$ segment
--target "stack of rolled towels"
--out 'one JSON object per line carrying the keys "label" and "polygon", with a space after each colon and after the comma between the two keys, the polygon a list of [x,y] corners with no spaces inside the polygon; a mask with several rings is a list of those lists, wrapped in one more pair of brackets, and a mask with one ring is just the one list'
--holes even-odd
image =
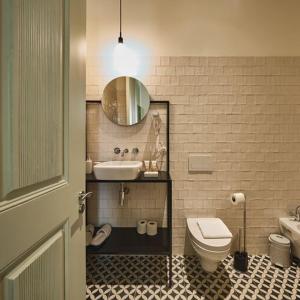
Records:
{"label": "stack of rolled towels", "polygon": [[139,220],[137,223],[137,230],[138,234],[142,234],[140,235],[146,234],[150,236],[155,236],[157,233],[157,222],[155,221]]}

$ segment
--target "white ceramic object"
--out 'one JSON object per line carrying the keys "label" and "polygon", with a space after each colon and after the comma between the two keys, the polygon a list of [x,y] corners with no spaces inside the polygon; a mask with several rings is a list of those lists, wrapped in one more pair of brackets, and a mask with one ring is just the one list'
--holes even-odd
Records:
{"label": "white ceramic object", "polygon": [[296,257],[300,259],[300,222],[295,220],[295,219],[290,217],[286,217],[284,218],[280,218],[279,221],[281,233],[285,236],[291,241],[292,245],[292,254]]}
{"label": "white ceramic object", "polygon": [[142,162],[138,161],[107,161],[105,162],[101,162],[94,165],[94,172],[96,179],[107,180],[133,180],[137,178],[142,168]]}
{"label": "white ceramic object", "polygon": [[[231,244],[232,238],[224,237],[226,238],[210,238],[208,239],[203,237],[203,236],[198,223],[199,218],[187,218],[187,225],[189,237],[193,248],[197,254],[200,260],[201,265],[204,270],[208,272],[213,272],[217,269],[219,262],[226,258],[230,251]],[[224,236],[228,233],[228,229],[223,222]]]}

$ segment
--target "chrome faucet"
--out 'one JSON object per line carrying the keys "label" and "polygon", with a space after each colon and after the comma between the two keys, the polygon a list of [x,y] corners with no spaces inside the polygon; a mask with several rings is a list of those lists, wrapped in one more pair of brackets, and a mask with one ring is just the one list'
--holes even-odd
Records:
{"label": "chrome faucet", "polygon": [[139,153],[139,149],[136,147],[132,149],[132,153],[134,154],[138,154]]}
{"label": "chrome faucet", "polygon": [[295,220],[299,222],[300,222],[300,205],[298,205],[295,210]]}
{"label": "chrome faucet", "polygon": [[121,157],[124,157],[125,154],[129,152],[130,151],[126,148],[122,151],[121,152]]}
{"label": "chrome faucet", "polygon": [[120,154],[121,151],[119,147],[115,147],[117,148],[114,148],[114,153],[116,154]]}

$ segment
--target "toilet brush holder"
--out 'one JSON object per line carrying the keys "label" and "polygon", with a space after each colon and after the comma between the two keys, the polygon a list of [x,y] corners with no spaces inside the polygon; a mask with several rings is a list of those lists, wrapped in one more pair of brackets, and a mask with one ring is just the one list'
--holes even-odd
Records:
{"label": "toilet brush holder", "polygon": [[243,251],[244,252],[236,251],[234,254],[234,269],[241,272],[247,272],[248,266],[248,253]]}
{"label": "toilet brush holder", "polygon": [[239,250],[234,253],[234,260],[233,265],[235,270],[242,272],[247,272],[248,268],[248,254],[246,251],[246,202],[244,202],[243,227],[243,251],[241,251],[240,241],[241,233],[241,227],[239,230],[238,240]]}

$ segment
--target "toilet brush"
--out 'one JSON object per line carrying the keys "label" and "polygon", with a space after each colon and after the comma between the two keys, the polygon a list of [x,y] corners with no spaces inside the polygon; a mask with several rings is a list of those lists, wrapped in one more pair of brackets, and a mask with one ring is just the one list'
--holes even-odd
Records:
{"label": "toilet brush", "polygon": [[248,268],[248,254],[246,251],[246,201],[244,201],[244,205],[243,222],[243,251],[241,251],[241,231],[242,231],[240,227],[239,230],[238,241],[239,247],[239,251],[236,251],[234,254],[234,268],[238,271],[242,272],[246,272]]}

